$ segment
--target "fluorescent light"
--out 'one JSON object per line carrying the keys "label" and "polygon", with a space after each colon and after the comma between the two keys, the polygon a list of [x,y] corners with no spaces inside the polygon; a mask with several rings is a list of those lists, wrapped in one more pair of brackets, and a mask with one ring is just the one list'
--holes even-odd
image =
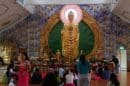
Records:
{"label": "fluorescent light", "polygon": [[120,46],[120,50],[124,50],[125,49],[124,46]]}

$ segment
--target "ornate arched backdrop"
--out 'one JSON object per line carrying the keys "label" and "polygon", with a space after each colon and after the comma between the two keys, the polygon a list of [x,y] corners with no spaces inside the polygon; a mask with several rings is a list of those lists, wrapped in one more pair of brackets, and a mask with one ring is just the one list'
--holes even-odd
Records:
{"label": "ornate arched backdrop", "polygon": [[[40,53],[39,49],[40,47],[40,35],[43,29],[44,29],[43,26],[45,26],[45,25],[52,15],[58,12],[64,5],[45,5],[41,6],[37,5],[35,11],[37,12],[33,14],[32,14],[22,21],[10,27],[7,28],[9,29],[2,31],[4,32],[0,32],[0,42],[4,41],[2,40],[10,39],[14,41],[17,45],[17,47],[27,48],[27,50],[29,57],[38,57]],[[98,24],[101,28],[100,28],[103,34],[104,40],[104,48],[105,46],[104,54],[104,58],[108,58],[107,59],[111,58],[112,55],[116,55],[116,46],[119,44],[123,44],[128,47],[127,48],[128,54],[127,52],[128,59],[130,55],[130,44],[129,46],[130,40],[130,33],[129,24],[118,17],[112,13],[111,12],[111,6],[115,5],[117,4],[94,4],[92,5],[80,5],[80,7],[90,14],[97,22]]]}
{"label": "ornate arched backdrop", "polygon": [[[94,36],[94,45],[91,51],[91,52],[86,53],[86,55],[90,56],[93,55],[99,55],[100,52],[101,54],[104,50],[104,42],[102,32],[99,27],[97,23],[93,18],[93,17],[88,14],[87,12],[83,11],[83,20],[80,22],[83,22],[91,29],[90,32],[92,31]],[[46,51],[50,50],[50,46],[51,47],[49,44],[49,38],[50,34],[55,26],[56,26],[57,23],[60,23],[61,25],[60,20],[60,15],[61,14],[57,13],[55,14],[51,17],[50,18],[47,23],[43,29],[41,33],[40,40],[40,55],[42,58],[44,51]],[[51,50],[55,52],[56,50],[51,49]],[[61,26],[63,25],[59,26],[61,28],[63,27]],[[54,44],[53,46],[55,46]],[[80,28],[80,25],[79,26]],[[87,36],[86,37],[87,39]]]}

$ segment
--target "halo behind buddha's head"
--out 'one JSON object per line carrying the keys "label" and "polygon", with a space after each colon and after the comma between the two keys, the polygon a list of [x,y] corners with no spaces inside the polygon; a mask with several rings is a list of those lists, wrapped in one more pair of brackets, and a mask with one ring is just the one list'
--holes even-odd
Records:
{"label": "halo behind buddha's head", "polygon": [[73,22],[74,20],[74,14],[71,10],[68,14],[68,18],[69,22]]}
{"label": "halo behind buddha's head", "polygon": [[74,14],[71,10],[68,14],[68,16],[74,16]]}
{"label": "halo behind buddha's head", "polygon": [[81,8],[77,5],[65,5],[62,9],[60,13],[60,17],[62,21],[65,25],[69,24],[70,22],[68,18],[69,16],[73,16],[73,24],[77,25],[82,19],[83,15]]}

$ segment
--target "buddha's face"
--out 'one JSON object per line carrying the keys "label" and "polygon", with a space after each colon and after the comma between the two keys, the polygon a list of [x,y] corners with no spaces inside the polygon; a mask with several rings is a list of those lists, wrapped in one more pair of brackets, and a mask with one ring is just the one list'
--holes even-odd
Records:
{"label": "buddha's face", "polygon": [[74,19],[74,15],[69,15],[68,18],[70,23],[72,23]]}

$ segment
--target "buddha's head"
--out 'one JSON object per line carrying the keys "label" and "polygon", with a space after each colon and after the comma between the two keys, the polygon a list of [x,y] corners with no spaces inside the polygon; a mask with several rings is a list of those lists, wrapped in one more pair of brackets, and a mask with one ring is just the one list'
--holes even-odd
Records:
{"label": "buddha's head", "polygon": [[70,23],[72,23],[74,19],[74,14],[71,10],[68,15],[68,19]]}

